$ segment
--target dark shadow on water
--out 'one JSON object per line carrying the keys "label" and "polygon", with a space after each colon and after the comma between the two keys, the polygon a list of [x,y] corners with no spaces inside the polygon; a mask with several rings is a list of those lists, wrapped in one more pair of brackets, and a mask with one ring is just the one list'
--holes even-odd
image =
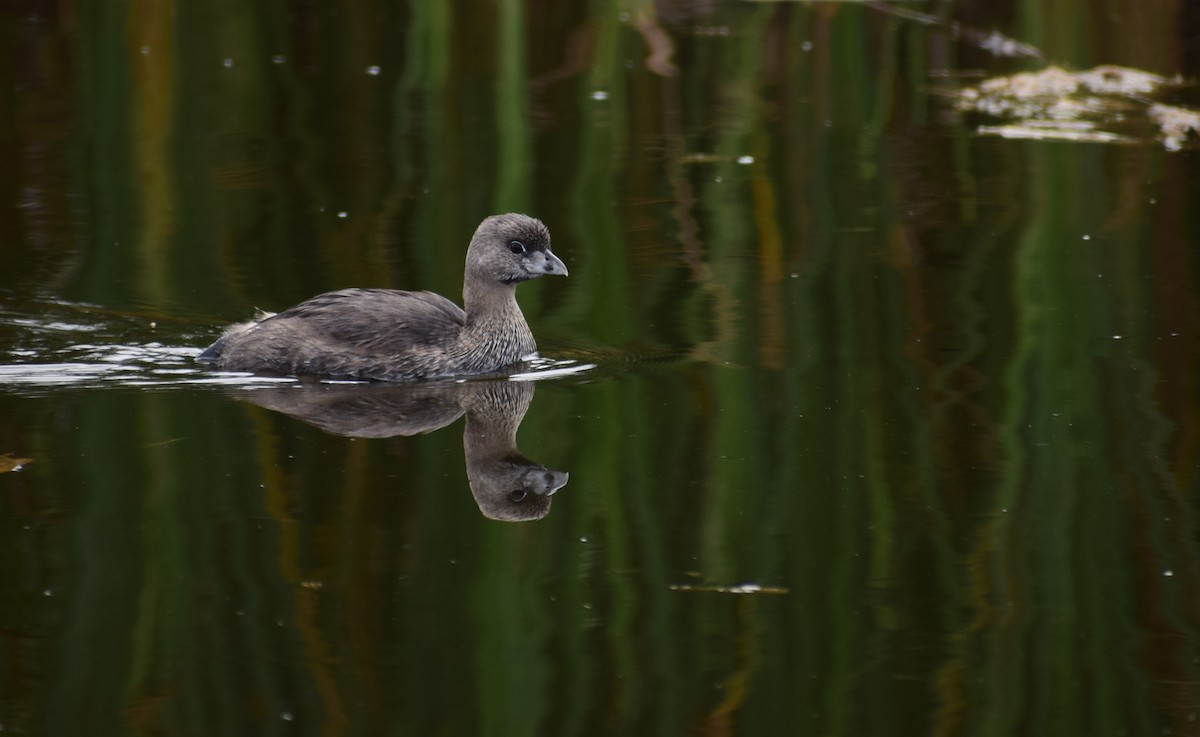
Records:
{"label": "dark shadow on water", "polygon": [[422,434],[444,428],[465,415],[464,452],[469,486],[482,515],[507,522],[539,519],[549,513],[552,495],[568,483],[568,472],[551,470],[519,453],[515,436],[534,395],[534,383],[523,381],[477,381],[453,384],[418,384],[414,385],[301,383],[249,391],[239,396],[247,402],[288,415],[334,435],[364,438],[384,438]]}

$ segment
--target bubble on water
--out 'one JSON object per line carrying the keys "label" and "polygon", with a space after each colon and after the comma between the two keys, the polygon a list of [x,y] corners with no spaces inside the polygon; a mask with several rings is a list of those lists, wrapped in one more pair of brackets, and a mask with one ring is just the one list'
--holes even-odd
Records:
{"label": "bubble on water", "polygon": [[754,163],[755,160],[753,156],[747,155],[743,155],[737,158],[737,164],[748,165]]}
{"label": "bubble on water", "polygon": [[366,74],[373,76],[378,76],[381,72],[381,67],[373,65],[366,68]]}
{"label": "bubble on water", "polygon": [[232,68],[234,64],[233,58],[227,58],[223,60],[223,65],[227,68]]}
{"label": "bubble on water", "polygon": [[271,57],[271,62],[278,65],[284,64],[287,60],[285,55],[278,54]]}
{"label": "bubble on water", "polygon": [[591,96],[593,100],[602,101],[608,99],[608,94],[606,91],[598,90],[593,92]]}

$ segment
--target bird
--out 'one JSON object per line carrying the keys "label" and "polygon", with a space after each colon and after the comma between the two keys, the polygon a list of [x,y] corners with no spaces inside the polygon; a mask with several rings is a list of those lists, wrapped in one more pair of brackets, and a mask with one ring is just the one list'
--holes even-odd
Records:
{"label": "bird", "polygon": [[510,213],[486,217],[475,230],[466,253],[462,307],[434,292],[351,287],[318,295],[278,313],[260,313],[252,320],[231,326],[196,358],[199,362],[216,370],[282,376],[315,377],[394,382],[438,381],[499,373],[534,356],[538,346],[514,296],[517,284],[546,275],[568,276],[567,266],[552,252],[549,230],[540,220],[524,214]]}

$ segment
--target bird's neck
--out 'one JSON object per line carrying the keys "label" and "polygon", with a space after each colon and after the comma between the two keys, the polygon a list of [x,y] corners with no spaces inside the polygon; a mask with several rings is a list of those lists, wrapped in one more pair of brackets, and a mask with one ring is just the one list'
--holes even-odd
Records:
{"label": "bird's neck", "polygon": [[464,447],[469,459],[483,460],[516,453],[516,434],[533,397],[533,384],[526,382],[480,382],[481,389],[475,392],[465,404],[466,418],[464,433]]}
{"label": "bird's neck", "polygon": [[515,298],[515,285],[507,285],[489,280],[468,280],[464,284],[464,297],[465,325],[460,340],[460,346],[467,355],[464,359],[469,363],[490,363],[494,365],[506,365],[516,363],[536,350],[536,343]]}
{"label": "bird's neck", "polygon": [[488,279],[468,278],[464,284],[463,297],[467,328],[484,327],[492,323],[509,323],[515,318],[524,324],[524,319],[515,296],[515,284],[504,284]]}

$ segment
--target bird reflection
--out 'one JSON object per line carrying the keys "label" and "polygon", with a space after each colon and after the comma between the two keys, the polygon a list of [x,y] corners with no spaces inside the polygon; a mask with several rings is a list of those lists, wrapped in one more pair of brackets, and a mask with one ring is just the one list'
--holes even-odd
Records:
{"label": "bird reflection", "polygon": [[416,435],[443,428],[465,415],[464,450],[469,485],[480,511],[489,518],[507,521],[537,520],[549,513],[551,496],[568,482],[568,472],[550,470],[522,455],[516,447],[516,432],[532,400],[535,386],[530,382],[478,381],[457,384],[375,385],[301,384],[253,391],[243,396],[246,401],[296,418],[332,434],[350,437],[379,438]]}

